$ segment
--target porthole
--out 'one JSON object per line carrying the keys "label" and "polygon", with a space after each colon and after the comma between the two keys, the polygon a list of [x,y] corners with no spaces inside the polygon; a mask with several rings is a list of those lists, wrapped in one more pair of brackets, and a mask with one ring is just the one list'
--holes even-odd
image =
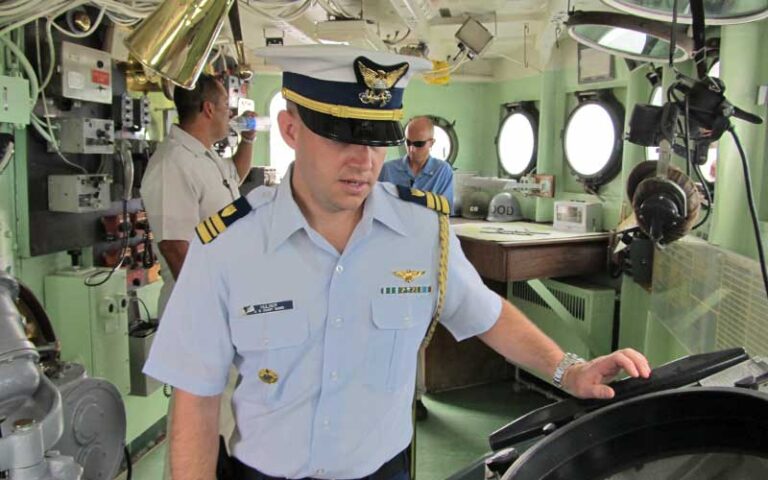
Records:
{"label": "porthole", "polygon": [[434,141],[430,151],[431,156],[445,161],[452,165],[456,160],[458,153],[458,137],[454,129],[455,122],[451,122],[441,117],[433,116],[429,116],[434,125]]}
{"label": "porthole", "polygon": [[578,106],[571,113],[566,123],[563,141],[566,161],[579,180],[590,188],[596,188],[614,178],[620,170],[623,138],[624,113],[623,108],[612,96],[605,94],[598,97],[583,98]]}
{"label": "porthole", "polygon": [[536,167],[538,135],[538,111],[532,106],[516,106],[509,108],[506,115],[501,122],[497,139],[497,154],[502,171],[514,178],[518,178],[532,171]]}

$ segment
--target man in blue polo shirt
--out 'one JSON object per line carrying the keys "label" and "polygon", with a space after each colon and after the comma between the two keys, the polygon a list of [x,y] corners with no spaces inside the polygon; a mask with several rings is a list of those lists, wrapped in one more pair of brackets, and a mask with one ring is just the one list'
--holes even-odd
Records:
{"label": "man in blue polo shirt", "polygon": [[430,149],[434,143],[434,125],[430,118],[425,116],[419,116],[410,120],[406,128],[406,138],[407,154],[402,158],[389,161],[385,163],[379,177],[380,181],[411,187],[424,191],[429,191],[446,197],[453,209],[453,174],[451,166],[445,161],[430,156]]}

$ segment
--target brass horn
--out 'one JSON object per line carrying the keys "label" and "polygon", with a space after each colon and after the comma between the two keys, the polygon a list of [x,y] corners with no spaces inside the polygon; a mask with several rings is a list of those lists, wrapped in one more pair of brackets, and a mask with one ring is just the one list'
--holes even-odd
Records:
{"label": "brass horn", "polygon": [[177,85],[189,89],[193,88],[207,61],[214,42],[218,35],[229,10],[235,0],[164,0],[157,10],[145,19],[125,40],[126,47],[141,64]]}

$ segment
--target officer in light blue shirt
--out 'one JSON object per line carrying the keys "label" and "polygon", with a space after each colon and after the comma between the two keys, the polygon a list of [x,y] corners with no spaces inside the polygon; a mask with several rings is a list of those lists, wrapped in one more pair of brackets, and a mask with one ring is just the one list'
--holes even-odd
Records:
{"label": "officer in light blue shirt", "polygon": [[453,172],[451,166],[446,161],[432,157],[430,153],[430,149],[434,143],[434,125],[431,119],[425,116],[413,117],[409,122],[405,130],[407,153],[404,157],[386,162],[382,169],[379,180],[435,193],[447,197],[452,210],[453,204]]}
{"label": "officer in light blue shirt", "polygon": [[297,152],[294,162],[280,187],[260,187],[196,226],[197,239],[193,241],[143,371],[174,386],[170,443],[173,480],[213,478],[216,467],[218,404],[232,363],[242,375],[232,401],[237,427],[231,441],[233,480],[317,479],[409,480],[407,449],[413,434],[410,417],[418,349],[437,317],[458,340],[476,335],[512,361],[553,376],[575,395],[608,397],[613,391],[601,382],[624,368],[633,376],[650,374],[646,360],[630,349],[583,364],[566,355],[521,313],[485,287],[447,226],[448,200],[430,193],[377,182],[387,146],[402,142],[402,91],[410,74],[430,68],[423,59],[336,46],[266,48],[258,53],[283,67],[283,94],[289,106],[277,116],[282,137]]}

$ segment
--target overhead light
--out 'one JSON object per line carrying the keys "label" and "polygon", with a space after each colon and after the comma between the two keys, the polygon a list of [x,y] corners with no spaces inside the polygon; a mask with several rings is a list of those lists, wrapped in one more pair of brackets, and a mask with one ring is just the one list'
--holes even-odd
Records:
{"label": "overhead light", "polygon": [[488,46],[493,39],[493,35],[479,22],[472,18],[468,18],[455,34],[455,38],[459,41],[460,45],[466,48],[470,59],[480,55]]}
{"label": "overhead light", "polygon": [[433,4],[435,2],[428,0],[389,0],[391,5],[402,19],[406,25],[420,40],[424,40],[428,33],[429,27],[428,21],[436,15],[436,10]]}
{"label": "overhead light", "polygon": [[[707,25],[723,25],[743,23],[760,20],[768,18],[768,0],[729,0],[727,1],[704,1],[703,6]],[[650,19],[671,22],[673,21],[673,6],[677,3],[677,21],[684,24],[692,24],[690,0],[602,0],[605,4],[627,13]]]}
{"label": "overhead light", "polygon": [[193,88],[206,63],[214,43],[220,31],[228,11],[235,0],[165,0],[151,15],[147,17],[125,41],[126,46],[136,59],[147,68],[177,85],[189,89]]}
{"label": "overhead light", "polygon": [[[625,58],[650,62],[668,61],[671,44],[671,25],[634,16],[608,12],[585,12],[577,11],[570,14],[566,22],[568,32],[576,41],[592,48]],[[676,40],[673,60],[677,62],[688,60],[693,50],[693,43],[681,30]]]}
{"label": "overhead light", "polygon": [[334,20],[330,21],[320,22],[316,24],[315,33],[317,38],[320,43],[329,44],[338,44],[351,45],[369,49],[380,50],[386,50],[386,46],[379,36],[377,32],[376,24],[370,22],[365,20]]}

